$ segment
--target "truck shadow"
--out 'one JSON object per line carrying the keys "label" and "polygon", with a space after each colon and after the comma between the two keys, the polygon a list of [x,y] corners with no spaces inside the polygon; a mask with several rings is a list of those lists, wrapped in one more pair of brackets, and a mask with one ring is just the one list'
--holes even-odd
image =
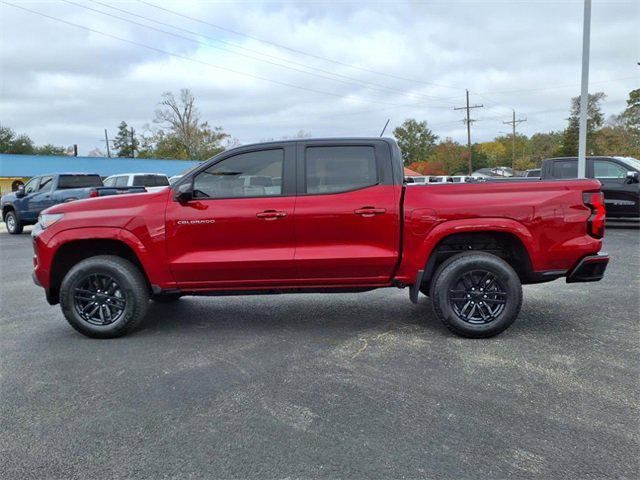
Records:
{"label": "truck shadow", "polygon": [[[400,325],[406,332],[425,333],[430,336],[455,337],[433,314],[429,298],[421,297],[418,305],[413,305],[402,295],[388,295],[377,293],[368,293],[357,295],[290,295],[243,297],[185,297],[174,303],[168,304],[152,303],[145,321],[137,331],[136,335],[152,335],[175,332],[197,331],[199,335],[214,336],[224,332],[263,332],[292,331],[323,335],[341,334],[347,335],[360,333],[364,330],[378,330]],[[563,318],[557,305],[535,299],[525,302],[519,318],[503,335],[543,335],[570,330],[578,326]]]}

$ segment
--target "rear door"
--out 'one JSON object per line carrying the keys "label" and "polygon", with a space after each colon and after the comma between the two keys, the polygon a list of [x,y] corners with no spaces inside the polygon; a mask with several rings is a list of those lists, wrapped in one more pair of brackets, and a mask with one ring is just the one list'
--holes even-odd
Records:
{"label": "rear door", "polygon": [[296,242],[295,263],[300,280],[309,284],[325,285],[376,284],[388,282],[398,258],[400,222],[400,188],[394,187],[390,148],[385,142],[365,141],[309,141],[297,143],[297,182],[298,196],[295,209],[295,230]]}
{"label": "rear door", "polygon": [[598,179],[601,183],[604,196],[607,215],[613,217],[637,216],[638,208],[638,184],[629,184],[626,178],[629,168],[623,164],[612,159],[602,158],[594,158],[589,163],[589,177]]}
{"label": "rear door", "polygon": [[[271,144],[267,147],[239,149],[221,156],[211,164],[179,182],[174,188],[185,182],[193,182],[194,200],[182,204],[169,197],[166,213],[166,231],[168,255],[172,272],[179,286],[184,289],[239,288],[258,288],[286,284],[295,278],[294,259],[295,151],[295,142],[285,144]],[[257,176],[262,177],[261,185],[252,185],[248,179]]]}

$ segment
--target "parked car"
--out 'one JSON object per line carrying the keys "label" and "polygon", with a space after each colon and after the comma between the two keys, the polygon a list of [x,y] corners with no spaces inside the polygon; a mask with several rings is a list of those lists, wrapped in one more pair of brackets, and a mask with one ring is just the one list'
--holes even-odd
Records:
{"label": "parked car", "polygon": [[530,178],[540,178],[541,174],[541,169],[537,168],[539,169],[530,169],[525,171],[523,177]]}
{"label": "parked car", "polygon": [[72,173],[64,173],[62,174],[48,174],[31,178],[25,185],[21,185],[16,192],[9,193],[1,197],[0,204],[2,219],[5,223],[10,234],[18,234],[22,232],[25,225],[31,225],[35,224],[41,211],[56,204],[92,197],[105,196],[121,193],[136,193],[145,192],[145,188],[137,187],[133,188],[129,187],[115,188],[104,187],[100,176],[96,174]]}
{"label": "parked car", "polygon": [[111,176],[104,180],[104,186],[123,187],[141,186],[146,187],[148,191],[152,191],[159,190],[170,185],[169,179],[165,174],[157,173],[125,173]]}
{"label": "parked car", "polygon": [[172,185],[176,183],[183,175],[176,175],[169,177],[169,184]]}
{"label": "parked car", "polygon": [[[640,169],[640,160],[630,157],[618,157],[594,156],[587,157],[586,174],[587,178],[594,178],[600,181],[605,200],[607,217],[632,218],[640,218],[640,185],[639,181]],[[577,178],[577,157],[562,157],[545,160],[542,165],[541,176],[542,180],[559,179]]]}
{"label": "parked car", "polygon": [[[160,302],[176,301],[183,295],[213,295],[310,292],[358,292],[387,287],[409,288],[409,298],[416,304],[419,291],[430,297],[435,314],[452,332],[469,337],[488,337],[500,333],[516,319],[522,303],[522,284],[547,282],[564,276],[569,283],[601,280],[610,257],[599,253],[604,232],[604,209],[599,182],[592,180],[530,182],[475,183],[404,187],[402,157],[393,139],[350,138],[346,139],[297,140],[248,145],[223,152],[189,173],[170,188],[150,194],[103,198],[58,205],[45,211],[32,233],[35,253],[34,281],[43,287],[49,304],[59,304],[70,325],[87,336],[104,338],[120,336],[134,329],[144,318],[150,298]],[[270,178],[272,189],[257,194],[251,178]]]}

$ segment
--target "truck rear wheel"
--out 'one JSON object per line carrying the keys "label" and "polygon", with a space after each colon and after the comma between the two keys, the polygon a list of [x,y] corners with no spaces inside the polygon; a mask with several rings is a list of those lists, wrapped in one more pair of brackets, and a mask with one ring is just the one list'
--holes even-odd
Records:
{"label": "truck rear wheel", "polygon": [[9,234],[21,234],[23,230],[23,226],[19,219],[14,211],[11,210],[5,214],[5,223]]}
{"label": "truck rear wheel", "polygon": [[63,279],[60,289],[60,303],[63,314],[72,327],[86,336],[97,338],[113,338],[127,334],[138,326],[147,312],[149,300],[149,292],[145,279],[139,269],[130,262],[118,256],[102,255],[86,259],[73,266]]}
{"label": "truck rear wheel", "polygon": [[453,333],[470,338],[485,338],[494,336],[502,332],[514,322],[520,310],[522,302],[522,289],[520,280],[517,274],[509,264],[497,256],[481,252],[466,252],[447,259],[437,270],[432,280],[430,295],[435,314]]}

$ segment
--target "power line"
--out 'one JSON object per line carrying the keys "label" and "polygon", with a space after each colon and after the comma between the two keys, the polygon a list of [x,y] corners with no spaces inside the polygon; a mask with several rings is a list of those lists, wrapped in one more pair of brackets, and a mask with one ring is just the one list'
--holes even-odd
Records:
{"label": "power line", "polygon": [[[346,98],[353,99],[353,97],[331,92],[316,89],[271,79],[225,67],[171,52],[155,47],[98,30],[71,22],[66,20],[4,1],[5,4],[21,10],[72,26],[143,48],[160,53],[210,67],[229,72],[288,87],[320,94],[327,95],[339,98]],[[374,100],[367,100],[355,99],[364,102],[392,106],[398,105]]]}
{"label": "power line", "polygon": [[512,121],[503,121],[502,124],[508,124],[512,126],[512,169],[515,173],[515,158],[516,154],[515,152],[516,130],[516,126],[520,123],[527,121],[527,118],[521,119],[516,119],[516,114],[514,109],[512,112]]}
{"label": "power line", "polygon": [[434,100],[450,100],[446,98],[408,92],[387,86],[359,79],[291,60],[252,49],[224,40],[212,37],[168,23],[164,22],[95,0],[88,0],[93,3],[124,13],[128,15],[171,28],[183,32],[200,37],[235,48],[302,67],[307,69],[324,73],[332,76],[349,80],[348,82],[302,70],[296,68],[238,52],[222,47],[206,43],[171,32],[156,28],[125,18],[99,10],[68,0],[60,0],[66,3],[145,28],[184,39],[188,41],[226,51],[230,53],[306,74],[342,83],[360,86],[369,86],[376,90],[383,90],[400,94],[404,96]]}
{"label": "power line", "polygon": [[[563,85],[558,85],[546,87],[542,87],[529,89],[522,89],[502,91],[482,92],[484,95],[489,94],[494,95],[527,92],[550,90],[566,88],[580,86],[580,84],[567,84]],[[628,80],[640,80],[640,77],[636,76],[632,76],[630,77],[621,77],[616,79],[606,80],[594,82],[590,82],[591,85],[596,84],[602,84]],[[477,91],[473,93],[480,95]]]}
{"label": "power line", "polygon": [[470,91],[466,90],[466,107],[454,107],[454,110],[466,110],[466,117],[465,121],[467,129],[468,145],[468,151],[469,155],[468,164],[469,175],[472,175],[472,160],[471,137],[470,128],[473,121],[470,117],[470,110],[476,108],[482,108],[483,104],[470,106],[469,101],[469,92]]}
{"label": "power line", "polygon": [[274,42],[267,40],[219,25],[194,17],[189,16],[173,10],[168,9],[144,0],[136,0],[139,2],[148,6],[200,23],[210,26],[214,28],[241,36],[247,37],[260,42],[296,53],[350,68],[367,72],[382,76],[410,82],[447,88],[458,90],[462,90],[462,88],[458,87],[413,79],[373,70],[332,59],[290,47]]}

